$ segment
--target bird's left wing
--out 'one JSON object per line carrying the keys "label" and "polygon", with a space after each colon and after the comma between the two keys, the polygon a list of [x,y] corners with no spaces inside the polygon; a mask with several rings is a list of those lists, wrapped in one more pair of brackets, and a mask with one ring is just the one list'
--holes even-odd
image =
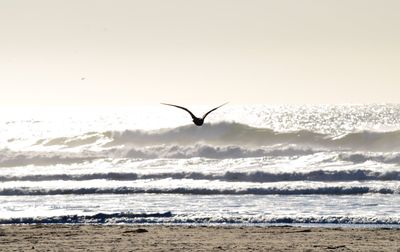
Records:
{"label": "bird's left wing", "polygon": [[225,103],[219,106],[212,109],[206,113],[204,114],[202,118],[203,118],[203,120],[207,117],[205,116],[209,116],[207,115],[219,108],[222,107],[222,106],[227,104],[228,102]]}

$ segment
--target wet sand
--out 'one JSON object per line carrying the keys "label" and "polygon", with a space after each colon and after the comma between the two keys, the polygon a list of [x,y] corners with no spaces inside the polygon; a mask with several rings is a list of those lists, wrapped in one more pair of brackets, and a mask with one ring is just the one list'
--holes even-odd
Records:
{"label": "wet sand", "polygon": [[400,252],[400,229],[330,228],[284,227],[230,227],[172,226],[94,225],[1,225],[0,230],[0,251],[395,251]]}

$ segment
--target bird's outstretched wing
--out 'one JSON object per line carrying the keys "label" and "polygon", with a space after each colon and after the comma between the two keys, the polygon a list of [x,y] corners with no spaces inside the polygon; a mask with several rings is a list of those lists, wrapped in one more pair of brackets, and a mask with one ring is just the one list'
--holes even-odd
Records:
{"label": "bird's outstretched wing", "polygon": [[225,103],[219,106],[212,109],[203,115],[202,119],[204,120],[206,117],[207,116],[209,116],[207,115],[219,108],[228,103],[228,102]]}
{"label": "bird's outstretched wing", "polygon": [[162,103],[160,104],[176,107],[182,109],[186,111],[190,114],[193,119],[197,118],[196,117],[191,111],[184,107],[176,105],[164,103]]}

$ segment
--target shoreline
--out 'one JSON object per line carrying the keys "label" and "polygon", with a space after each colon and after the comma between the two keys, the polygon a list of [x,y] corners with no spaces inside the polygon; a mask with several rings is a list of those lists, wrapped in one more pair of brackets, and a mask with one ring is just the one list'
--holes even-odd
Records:
{"label": "shoreline", "polygon": [[223,226],[165,225],[124,225],[60,224],[40,224],[20,225],[9,224],[0,226],[0,251],[31,250],[43,251],[47,250],[68,251],[191,251],[351,251],[400,251],[400,228],[324,227],[286,226]]}

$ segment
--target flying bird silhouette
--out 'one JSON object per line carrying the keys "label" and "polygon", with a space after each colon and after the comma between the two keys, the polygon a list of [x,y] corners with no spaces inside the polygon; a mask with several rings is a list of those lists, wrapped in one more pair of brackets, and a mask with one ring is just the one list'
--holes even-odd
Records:
{"label": "flying bird silhouette", "polygon": [[225,103],[219,106],[212,109],[203,115],[203,117],[201,118],[196,117],[191,111],[184,107],[176,105],[164,103],[162,103],[160,104],[176,107],[182,109],[188,112],[192,118],[193,119],[193,123],[198,126],[202,126],[206,117],[212,112],[224,105],[228,103],[228,102]]}

